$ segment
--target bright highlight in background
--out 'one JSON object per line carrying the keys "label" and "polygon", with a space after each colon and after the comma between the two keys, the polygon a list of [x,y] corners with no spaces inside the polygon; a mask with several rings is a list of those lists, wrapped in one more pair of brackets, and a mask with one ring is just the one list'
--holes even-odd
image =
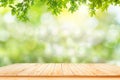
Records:
{"label": "bright highlight in background", "polygon": [[0,66],[5,65],[13,63],[24,62],[37,62],[41,63],[58,62],[64,62],[81,63],[88,62],[86,63],[93,62],[97,63],[102,62],[116,64],[120,65],[119,61],[120,61],[119,57],[120,55],[120,37],[119,39],[120,31],[120,26],[119,28],[120,22],[120,17],[119,11],[120,13],[120,7],[110,6],[108,10],[104,13],[97,12],[99,13],[96,16],[92,17],[89,16],[89,12],[87,7],[83,5],[82,5],[78,11],[77,11],[73,14],[69,13],[65,10],[58,16],[53,16],[51,13],[47,12],[43,14],[42,14],[40,23],[36,27],[31,24],[27,24],[21,23],[16,21],[15,17],[14,17],[8,13],[3,16],[1,16],[1,20],[0,25],[1,26],[0,31]]}

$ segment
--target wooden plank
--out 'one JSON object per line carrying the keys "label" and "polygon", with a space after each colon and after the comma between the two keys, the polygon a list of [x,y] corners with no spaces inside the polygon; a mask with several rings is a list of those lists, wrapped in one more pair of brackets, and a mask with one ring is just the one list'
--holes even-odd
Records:
{"label": "wooden plank", "polygon": [[55,64],[54,67],[54,69],[51,75],[54,76],[59,76],[63,75],[62,67],[61,64]]}
{"label": "wooden plank", "polygon": [[120,77],[115,77],[117,78],[111,77],[0,77],[0,80],[120,80]]}
{"label": "wooden plank", "polygon": [[49,64],[47,68],[40,74],[38,75],[47,76],[45,75],[50,76],[53,74],[55,66],[55,64]]}
{"label": "wooden plank", "polygon": [[[39,65],[40,66],[42,64],[33,64],[31,65],[26,65],[27,67],[27,69],[22,70],[22,71],[17,73],[17,76],[35,76],[40,74],[41,73],[42,73],[47,66],[49,64],[46,64],[41,67],[40,68],[38,72],[37,70]],[[34,70],[36,70],[37,74],[36,72],[36,75],[34,74]]]}
{"label": "wooden plank", "polygon": [[[19,68],[19,72],[15,74],[17,75],[15,76],[20,76],[18,75],[22,76],[31,75],[32,73],[36,68],[37,64],[33,64],[29,65],[25,64],[27,65],[23,66],[24,68],[20,70]],[[17,71],[15,70],[14,70],[15,72]]]}
{"label": "wooden plank", "polygon": [[63,73],[63,76],[72,75],[74,75],[72,71],[70,69],[70,64],[61,64],[62,69]]}
{"label": "wooden plank", "polygon": [[18,68],[18,66],[19,65],[16,64],[12,65],[0,68],[0,76],[9,75],[14,75],[11,73],[14,73],[14,70],[18,70],[15,68]]}
{"label": "wooden plank", "polygon": [[88,72],[87,74],[85,73],[83,72],[87,70],[82,68],[83,65],[82,64],[80,69],[77,68],[79,67],[75,65],[77,64],[71,64],[69,65],[71,72],[72,72],[74,76],[79,76],[79,75],[83,76],[89,74]]}
{"label": "wooden plank", "polygon": [[71,64],[65,63],[57,64],[57,63],[55,64],[51,63],[45,64],[41,64],[35,63],[31,64],[27,63],[29,64],[17,64],[4,67],[0,67],[0,76],[3,77],[3,76],[7,77],[11,76],[16,77],[35,77],[44,76],[42,77],[46,76],[50,76],[54,77],[59,76],[59,77],[61,76],[63,77],[68,76],[72,76],[76,77],[81,76],[81,77],[84,76],[97,76],[95,77],[100,76],[107,76],[107,77],[111,76],[116,77],[120,76],[120,67],[112,65],[104,64]]}
{"label": "wooden plank", "polygon": [[40,75],[38,73],[42,72],[42,69],[45,67],[44,64],[37,64],[36,68],[32,73],[32,75]]}

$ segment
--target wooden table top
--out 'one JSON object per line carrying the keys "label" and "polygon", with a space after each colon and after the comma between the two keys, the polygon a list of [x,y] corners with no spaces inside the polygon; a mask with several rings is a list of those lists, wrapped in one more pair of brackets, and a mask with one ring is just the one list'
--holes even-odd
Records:
{"label": "wooden table top", "polygon": [[41,64],[35,63],[29,64],[31,63],[27,63],[25,64],[15,64],[3,67],[0,67],[0,76],[14,76],[12,77],[21,76],[26,77],[26,76],[30,77],[33,76],[31,77],[41,76],[45,77],[45,76],[49,77],[50,76],[59,76],[57,77],[64,76],[79,76],[77,77],[84,76],[89,76],[87,77],[91,76],[93,77],[96,76],[104,76],[102,77],[106,76],[104,77],[109,76],[107,77],[111,76],[116,77],[116,76],[120,76],[120,67],[112,65],[104,64],[70,64],[64,63],[56,64],[58,63],[52,64],[54,63],[46,64]]}

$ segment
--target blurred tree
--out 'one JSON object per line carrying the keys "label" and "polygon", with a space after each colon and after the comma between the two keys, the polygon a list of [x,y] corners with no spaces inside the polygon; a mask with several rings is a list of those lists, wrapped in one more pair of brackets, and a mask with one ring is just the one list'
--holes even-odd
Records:
{"label": "blurred tree", "polygon": [[[74,11],[78,10],[79,6],[82,4],[86,4],[89,8],[89,9],[91,16],[93,16],[97,10],[98,9],[103,11],[107,9],[109,6],[110,5],[120,5],[120,0],[0,0],[0,6],[3,7],[10,7],[11,9],[12,15],[15,15],[19,20],[23,21],[27,21],[28,19],[28,15],[32,13],[28,11],[30,10],[33,5],[35,7],[33,8],[37,7],[37,9],[40,8],[42,8],[41,5],[47,5],[49,10],[54,14],[56,15],[60,14],[60,11],[61,13],[63,9],[66,9],[71,12],[76,12]],[[36,8],[35,10],[34,8],[33,12],[36,12]],[[37,10],[38,12],[39,14],[39,10]],[[36,3],[37,1],[37,5]]]}
{"label": "blurred tree", "polygon": [[[105,62],[120,61],[120,36],[119,38],[120,32],[120,23],[115,19],[120,17],[113,14],[104,13],[104,14],[100,11],[97,12],[95,17],[94,22],[93,19],[89,19],[88,14],[86,15],[76,15],[76,13],[72,16],[68,14],[68,11],[66,14],[66,9],[67,10],[71,12],[75,12],[81,4],[86,4],[89,8],[90,14],[94,15],[97,10],[97,9],[102,10],[106,10],[107,8],[110,4],[114,5],[118,5],[120,1],[116,0],[84,0],[31,0],[0,0],[0,4],[2,9],[0,11],[3,10],[3,14],[1,11],[0,14],[0,66],[6,65],[14,63],[21,63],[28,62],[26,63],[35,62],[41,63],[66,62],[71,62],[76,63],[87,62],[94,62],[96,63],[101,62]],[[5,18],[9,19],[11,20],[8,14],[10,10],[14,16],[15,15],[18,19],[22,21],[27,21],[30,17],[30,21],[34,23],[38,23],[39,25],[35,27],[32,26],[36,26],[34,24],[30,25],[31,24],[18,23],[15,19],[13,23],[6,22]],[[62,15],[63,19],[59,20],[47,12],[48,8],[52,13],[56,15],[60,14],[60,12],[65,11],[64,15]],[[71,25],[67,18],[70,17],[69,19],[71,19],[77,23],[72,23],[79,25],[77,26],[73,25],[73,28]],[[92,24],[98,24],[95,26],[91,26],[91,22]],[[39,23],[41,18],[41,24]],[[60,22],[63,20],[64,23]],[[44,11],[46,13],[43,15]],[[40,18],[41,14],[43,16]],[[66,27],[67,25],[66,24],[70,24]],[[82,22],[80,21],[84,21],[84,23]],[[117,10],[119,13],[118,9]],[[5,14],[4,16],[2,15]],[[57,16],[60,17],[62,16]],[[74,16],[75,18],[72,17]]]}

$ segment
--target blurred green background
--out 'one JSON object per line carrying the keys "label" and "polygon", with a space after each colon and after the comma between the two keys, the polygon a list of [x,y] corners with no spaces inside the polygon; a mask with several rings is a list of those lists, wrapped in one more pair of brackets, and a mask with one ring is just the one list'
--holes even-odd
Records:
{"label": "blurred green background", "polygon": [[29,18],[30,16],[30,21],[25,23],[23,22],[18,21],[15,16],[11,16],[10,9],[6,8],[0,8],[0,66],[2,66],[11,64],[16,63],[108,63],[113,64],[120,65],[120,7],[116,6],[110,6],[107,11],[103,12],[97,12],[97,16],[91,17],[89,15],[88,7],[84,5],[82,5],[79,9],[79,10],[74,13],[70,13],[65,10],[59,15],[57,16],[52,15],[46,8],[43,4],[39,8],[34,6],[31,8]]}

